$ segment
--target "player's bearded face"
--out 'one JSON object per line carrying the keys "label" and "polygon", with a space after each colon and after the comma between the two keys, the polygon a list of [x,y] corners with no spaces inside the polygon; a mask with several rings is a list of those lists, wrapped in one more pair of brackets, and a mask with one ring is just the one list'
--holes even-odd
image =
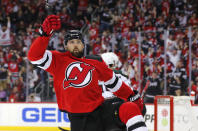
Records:
{"label": "player's bearded face", "polygon": [[76,57],[81,58],[84,54],[84,45],[81,40],[77,39],[71,39],[73,40],[69,40],[67,43],[66,49],[71,52],[72,55]]}

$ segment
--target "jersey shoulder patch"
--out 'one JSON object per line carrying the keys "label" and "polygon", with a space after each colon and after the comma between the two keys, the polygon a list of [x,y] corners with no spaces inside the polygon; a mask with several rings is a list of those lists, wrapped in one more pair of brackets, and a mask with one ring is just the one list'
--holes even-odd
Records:
{"label": "jersey shoulder patch", "polygon": [[89,55],[85,56],[86,59],[90,59],[97,60],[101,62],[103,61],[101,56],[97,55]]}

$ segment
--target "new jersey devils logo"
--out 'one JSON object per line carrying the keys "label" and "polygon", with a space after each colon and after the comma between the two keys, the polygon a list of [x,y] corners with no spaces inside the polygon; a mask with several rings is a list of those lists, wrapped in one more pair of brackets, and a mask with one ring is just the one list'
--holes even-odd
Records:
{"label": "new jersey devils logo", "polygon": [[72,86],[72,87],[81,88],[87,85],[91,82],[92,78],[92,70],[94,70],[94,67],[84,63],[80,62],[73,62],[75,63],[71,63],[67,68],[65,74],[65,78],[63,82],[63,85],[64,89],[65,89]]}

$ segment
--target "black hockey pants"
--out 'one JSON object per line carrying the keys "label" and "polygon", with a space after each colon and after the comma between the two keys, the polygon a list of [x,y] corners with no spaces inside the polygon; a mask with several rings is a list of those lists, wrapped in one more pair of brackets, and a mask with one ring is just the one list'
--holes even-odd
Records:
{"label": "black hockey pants", "polygon": [[117,98],[112,98],[114,99],[105,100],[105,102],[91,113],[82,114],[68,113],[69,118],[71,123],[71,131],[125,131],[125,125],[119,120],[118,113],[119,110],[118,110],[120,106],[123,102],[121,99]]}

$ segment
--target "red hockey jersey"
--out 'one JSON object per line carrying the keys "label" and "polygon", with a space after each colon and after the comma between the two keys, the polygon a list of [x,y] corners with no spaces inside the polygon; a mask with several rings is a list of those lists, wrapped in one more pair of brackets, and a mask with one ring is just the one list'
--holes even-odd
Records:
{"label": "red hockey jersey", "polygon": [[106,64],[102,61],[92,59],[88,59],[84,57],[82,58],[77,58],[72,56],[70,52],[61,53],[56,51],[52,51],[46,50],[49,41],[49,37],[38,37],[32,44],[28,53],[28,59],[34,64],[50,73],[54,79],[54,86],[56,94],[57,100],[58,105],[60,110],[62,110],[73,113],[86,113],[91,112],[103,103],[104,99],[102,96],[102,88],[98,85],[98,81],[104,81],[105,84],[109,89],[111,91],[120,98],[127,99],[129,96],[134,94],[130,87],[129,87],[117,77],[115,75],[112,70],[108,68]]}

